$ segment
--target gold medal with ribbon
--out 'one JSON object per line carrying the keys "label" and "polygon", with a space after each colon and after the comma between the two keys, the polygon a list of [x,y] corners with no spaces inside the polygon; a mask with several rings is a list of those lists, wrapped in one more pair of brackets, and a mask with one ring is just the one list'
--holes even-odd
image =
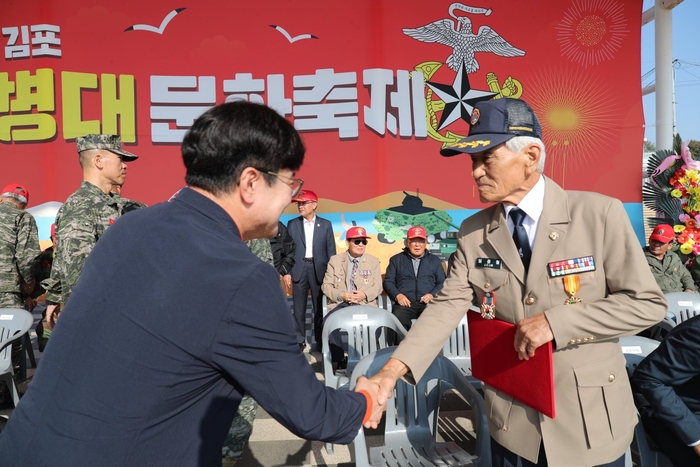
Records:
{"label": "gold medal with ribbon", "polygon": [[565,276],[562,278],[565,290],[569,296],[564,303],[567,304],[577,304],[582,302],[582,299],[575,296],[580,288],[580,278],[578,274],[572,274]]}
{"label": "gold medal with ribbon", "polygon": [[482,298],[482,302],[480,307],[481,313],[482,318],[490,320],[495,318],[496,306],[496,298],[494,292],[485,292]]}

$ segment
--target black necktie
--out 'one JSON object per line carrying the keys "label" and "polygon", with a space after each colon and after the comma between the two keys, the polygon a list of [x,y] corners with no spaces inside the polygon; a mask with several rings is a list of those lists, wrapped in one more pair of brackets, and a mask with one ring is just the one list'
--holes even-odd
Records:
{"label": "black necktie", "polygon": [[509,214],[512,220],[514,225],[513,240],[519,253],[526,270],[528,270],[531,256],[531,250],[527,233],[522,224],[526,216],[526,213],[517,207],[512,209]]}

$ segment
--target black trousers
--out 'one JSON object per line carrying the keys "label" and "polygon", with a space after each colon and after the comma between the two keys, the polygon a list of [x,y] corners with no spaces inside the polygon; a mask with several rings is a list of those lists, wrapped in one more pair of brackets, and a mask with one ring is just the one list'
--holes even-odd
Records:
{"label": "black trousers", "polygon": [[[520,457],[499,444],[492,437],[491,441],[492,457],[492,463],[493,467],[547,467],[548,465],[544,449],[543,443],[540,444],[540,449],[538,457],[538,461],[536,464]],[[602,464],[594,467],[625,467],[625,455],[610,463]]]}
{"label": "black trousers", "polygon": [[411,319],[417,319],[422,313],[427,305],[423,303],[416,301],[412,301],[410,307],[406,307],[399,305],[396,302],[392,307],[392,314],[394,314],[408,332],[412,324]]}
{"label": "black trousers", "polygon": [[313,324],[313,331],[317,343],[320,343],[322,331],[322,303],[321,284],[317,280],[313,263],[303,262],[303,271],[298,281],[293,282],[293,309],[294,317],[297,333],[297,343],[305,343],[306,325],[305,327],[306,317],[307,298],[310,289],[312,300]]}

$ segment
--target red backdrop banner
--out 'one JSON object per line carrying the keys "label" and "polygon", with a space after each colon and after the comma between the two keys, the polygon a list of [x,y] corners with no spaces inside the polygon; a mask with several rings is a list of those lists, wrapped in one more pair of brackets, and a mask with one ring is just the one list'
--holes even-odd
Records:
{"label": "red backdrop banner", "polygon": [[298,175],[324,200],[352,205],[404,190],[429,195],[435,207],[481,208],[471,177],[469,157],[442,158],[438,153],[442,145],[466,135],[472,106],[481,99],[521,97],[534,107],[542,123],[547,151],[546,174],[568,189],[594,190],[630,202],[640,202],[639,168],[643,134],[643,119],[639,72],[642,0],[565,0],[550,2],[495,0],[461,3],[442,1],[356,0],[348,3],[308,0],[255,2],[202,0],[180,3],[163,0],[3,0],[1,22],[4,53],[0,75],[0,142],[2,183],[21,182],[32,191],[31,204],[64,200],[78,185],[81,178],[74,138],[87,133],[118,133],[139,159],[129,165],[125,196],[151,204],[165,200],[185,183],[179,143],[194,119],[206,109],[227,99],[246,99],[270,105],[296,125],[308,148],[306,161]]}

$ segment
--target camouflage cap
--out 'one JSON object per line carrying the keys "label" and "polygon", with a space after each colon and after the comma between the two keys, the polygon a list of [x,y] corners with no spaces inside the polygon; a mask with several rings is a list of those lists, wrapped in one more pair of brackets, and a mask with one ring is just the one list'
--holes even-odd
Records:
{"label": "camouflage cap", "polygon": [[77,153],[87,150],[96,149],[102,149],[107,150],[121,156],[124,161],[131,161],[136,160],[138,156],[122,149],[121,137],[117,135],[97,134],[90,134],[76,138]]}

